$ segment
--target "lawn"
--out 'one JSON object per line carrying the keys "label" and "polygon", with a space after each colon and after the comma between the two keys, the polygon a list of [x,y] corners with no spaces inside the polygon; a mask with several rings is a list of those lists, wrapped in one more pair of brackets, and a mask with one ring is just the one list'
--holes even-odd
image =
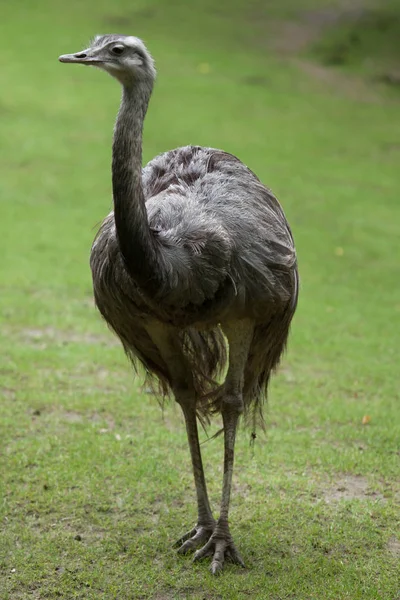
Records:
{"label": "lawn", "polygon": [[[400,344],[399,225],[400,99],[394,73],[395,55],[386,35],[364,27],[358,51],[342,49],[350,27],[331,17],[342,12],[345,2],[306,0],[301,8],[293,1],[136,0],[96,1],[22,0],[2,7],[0,96],[2,165],[0,188],[0,300],[1,486],[0,599],[144,599],[399,600],[399,570],[399,354]],[[183,419],[173,401],[162,409],[130,368],[119,345],[93,307],[88,252],[98,224],[111,207],[110,157],[112,128],[119,100],[117,84],[101,72],[58,64],[57,55],[82,49],[93,34],[115,30],[144,37],[157,61],[159,76],[145,125],[144,158],[187,143],[219,147],[240,156],[281,199],[296,239],[302,286],[288,351],[272,384],[266,416],[267,431],[250,444],[250,431],[242,428],[238,438],[231,517],[231,530],[248,568],[227,565],[221,578],[212,577],[205,562],[193,565],[190,558],[177,555],[171,544],[197,519],[194,491]],[[213,506],[218,507],[222,477],[222,438],[209,440],[202,434],[205,463]],[[386,2],[391,31],[395,32],[396,1]]]}

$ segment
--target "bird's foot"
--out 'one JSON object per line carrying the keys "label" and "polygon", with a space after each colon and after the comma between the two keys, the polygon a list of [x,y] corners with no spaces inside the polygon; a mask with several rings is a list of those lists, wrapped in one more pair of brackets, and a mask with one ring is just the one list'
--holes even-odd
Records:
{"label": "bird's foot", "polygon": [[222,572],[225,560],[228,560],[245,568],[244,561],[235,546],[227,524],[218,522],[214,531],[206,544],[194,554],[194,561],[200,560],[211,555],[212,559],[210,569],[212,574],[216,575]]}
{"label": "bird's foot", "polygon": [[206,524],[198,524],[191,530],[186,533],[176,542],[174,546],[178,548],[178,553],[182,554],[186,554],[194,550],[209,540],[215,528],[215,521],[211,521]]}

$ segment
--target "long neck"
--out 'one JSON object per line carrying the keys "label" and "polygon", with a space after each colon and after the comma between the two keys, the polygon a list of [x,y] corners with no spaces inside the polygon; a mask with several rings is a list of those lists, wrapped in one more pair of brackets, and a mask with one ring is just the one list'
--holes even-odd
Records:
{"label": "long neck", "polygon": [[118,240],[120,247],[128,272],[140,288],[146,293],[152,295],[160,289],[161,275],[154,237],[149,228],[142,183],[142,137],[143,123],[152,89],[150,85],[144,82],[139,82],[134,87],[124,86],[121,104],[114,131],[112,163],[112,177],[114,204],[114,215]]}

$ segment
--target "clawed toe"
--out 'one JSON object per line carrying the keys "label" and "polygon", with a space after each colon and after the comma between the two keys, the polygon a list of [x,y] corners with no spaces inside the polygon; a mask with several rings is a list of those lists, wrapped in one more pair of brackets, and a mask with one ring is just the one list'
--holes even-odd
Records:
{"label": "clawed toe", "polygon": [[239,564],[242,568],[246,568],[243,560],[240,554],[234,545],[235,544],[232,544],[226,548],[226,558],[231,562],[234,564]]}
{"label": "clawed toe", "polygon": [[178,553],[182,554],[186,554],[191,552],[203,544],[206,544],[210,538],[212,534],[214,529],[214,525],[205,526],[201,525],[197,525],[197,526],[188,532],[178,540],[174,546],[178,548]]}
{"label": "clawed toe", "polygon": [[212,574],[216,575],[222,572],[225,560],[228,560],[233,563],[245,568],[244,562],[240,554],[236,548],[229,533],[221,536],[214,532],[214,533],[203,547],[195,553],[194,560],[197,561],[212,555],[212,557],[210,569]]}
{"label": "clawed toe", "polygon": [[185,542],[189,539],[193,537],[196,533],[197,530],[196,527],[191,530],[187,532],[180,538],[175,542],[173,547],[179,549],[183,544]]}

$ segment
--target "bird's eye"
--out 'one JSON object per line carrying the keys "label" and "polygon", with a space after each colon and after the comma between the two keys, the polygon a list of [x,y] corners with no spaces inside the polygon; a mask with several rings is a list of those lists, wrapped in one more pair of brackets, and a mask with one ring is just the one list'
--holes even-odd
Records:
{"label": "bird's eye", "polygon": [[122,46],[114,46],[111,50],[113,54],[120,55],[124,52],[124,47]]}

